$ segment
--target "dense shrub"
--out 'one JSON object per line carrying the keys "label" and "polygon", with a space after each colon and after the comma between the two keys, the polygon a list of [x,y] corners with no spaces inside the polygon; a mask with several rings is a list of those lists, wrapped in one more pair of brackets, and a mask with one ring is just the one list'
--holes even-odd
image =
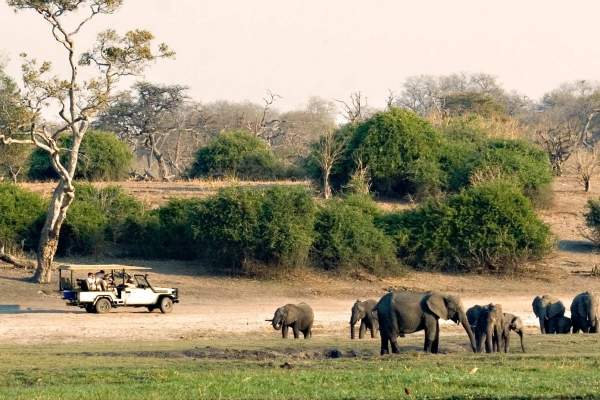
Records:
{"label": "dense shrub", "polygon": [[68,212],[67,217],[62,227],[59,242],[58,255],[99,255],[106,252],[117,243],[123,241],[125,222],[132,218],[137,218],[143,214],[144,208],[142,204],[130,195],[125,194],[120,187],[112,186],[101,188],[96,188],[91,185],[76,185],[75,199]]}
{"label": "dense shrub", "polygon": [[437,151],[441,140],[439,135],[428,122],[408,110],[395,109],[378,113],[369,119],[355,127],[344,158],[342,162],[343,167],[340,172],[348,179],[354,171],[356,159],[361,159],[370,172],[374,190],[386,194],[404,194],[408,193],[425,194],[433,193],[438,191],[442,177],[442,173],[439,166]]}
{"label": "dense shrub", "polygon": [[281,172],[281,167],[267,144],[259,138],[246,131],[239,130],[222,133],[206,146],[197,151],[195,161],[191,168],[190,175],[194,177],[238,177],[244,179],[275,179]]}
{"label": "dense shrub", "polygon": [[586,237],[596,245],[600,245],[600,199],[592,200],[588,200],[586,207],[586,213],[584,214],[587,230],[588,231],[584,232]]}
{"label": "dense shrub", "polygon": [[45,202],[39,195],[11,184],[0,184],[0,247],[4,246],[8,252],[20,246],[23,240],[26,249],[32,249],[36,247],[38,242],[38,237],[31,236],[31,227],[37,219],[43,215],[45,210]]}
{"label": "dense shrub", "polygon": [[204,201],[192,225],[198,240],[206,251],[206,255],[216,265],[226,269],[240,270],[246,263],[256,261],[276,266],[295,266],[301,264],[306,260],[312,239],[312,225],[315,209],[314,202],[310,194],[305,188],[295,187],[276,187],[271,189],[257,190],[234,188],[222,190],[218,195]]}
{"label": "dense shrub", "polygon": [[451,271],[495,271],[506,272],[516,270],[523,261],[540,258],[549,251],[552,245],[552,238],[548,227],[536,215],[529,201],[514,184],[497,181],[487,184],[483,184],[465,189],[458,194],[452,195],[445,200],[431,200],[415,209],[379,218],[378,222],[388,234],[395,239],[399,256],[409,264],[417,268]]}
{"label": "dense shrub", "polygon": [[[112,133],[99,131],[89,131],[85,135],[80,148],[76,173],[76,178],[92,181],[103,181],[120,180],[127,177],[133,157],[131,150]],[[51,180],[59,178],[52,167],[48,153],[41,149],[36,149],[30,156],[28,176],[30,180]],[[61,139],[61,148],[70,149],[72,141],[70,137],[65,137]],[[65,163],[68,159],[69,153],[65,151],[61,158]]]}
{"label": "dense shrub", "polygon": [[343,270],[359,268],[375,274],[392,273],[398,270],[398,263],[394,253],[394,246],[390,238],[374,225],[373,204],[368,198],[354,197],[348,200],[334,199],[326,202],[318,211],[315,223],[315,241],[313,245],[312,256],[316,265],[327,270]]}

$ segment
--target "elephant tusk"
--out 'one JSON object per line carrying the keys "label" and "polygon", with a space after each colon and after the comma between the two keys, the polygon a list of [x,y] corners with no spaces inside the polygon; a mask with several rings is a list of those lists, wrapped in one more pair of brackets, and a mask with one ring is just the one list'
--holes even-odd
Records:
{"label": "elephant tusk", "polygon": [[268,322],[272,322],[274,320],[272,319],[267,319],[264,321]]}

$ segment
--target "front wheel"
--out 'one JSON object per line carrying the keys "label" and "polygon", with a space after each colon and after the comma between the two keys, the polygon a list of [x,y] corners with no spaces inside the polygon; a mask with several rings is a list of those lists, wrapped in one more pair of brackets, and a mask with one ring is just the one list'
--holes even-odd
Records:
{"label": "front wheel", "polygon": [[101,314],[107,313],[110,312],[111,308],[112,308],[111,303],[108,299],[104,298],[100,298],[96,303],[95,308],[96,313]]}
{"label": "front wheel", "polygon": [[160,311],[163,313],[170,313],[173,309],[173,302],[171,298],[169,297],[164,297],[160,300],[159,305]]}

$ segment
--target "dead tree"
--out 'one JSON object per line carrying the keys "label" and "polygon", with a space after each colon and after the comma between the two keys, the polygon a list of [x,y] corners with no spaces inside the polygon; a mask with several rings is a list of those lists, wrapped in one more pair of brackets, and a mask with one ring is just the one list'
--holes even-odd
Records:
{"label": "dead tree", "polygon": [[348,138],[345,136],[338,135],[335,130],[331,129],[326,131],[319,140],[314,155],[317,163],[321,171],[323,197],[328,200],[331,197],[332,193],[330,181],[331,172],[336,163],[340,160],[346,148]]}
{"label": "dead tree", "polygon": [[360,122],[367,118],[367,111],[368,105],[367,98],[363,96],[361,92],[357,91],[350,94],[350,98],[348,102],[343,100],[336,100],[336,102],[340,103],[342,108],[342,112],[345,118],[348,122],[352,124]]}
{"label": "dead tree", "polygon": [[[76,37],[89,21],[102,14],[111,14],[119,8],[123,1],[115,0],[8,0],[8,5],[17,10],[33,10],[49,24],[51,36],[63,50],[68,73],[65,79],[49,75],[51,67],[49,62],[38,63],[25,55],[22,69],[24,86],[22,104],[30,111],[19,127],[20,133],[26,132],[27,138],[23,139],[14,132],[0,130],[0,142],[6,145],[32,144],[48,153],[53,168],[59,176],[59,181],[53,192],[40,238],[37,254],[37,267],[34,278],[38,283],[51,282],[53,261],[58,245],[60,230],[75,196],[75,187],[73,181],[76,171],[80,146],[94,116],[110,104],[113,98],[113,89],[122,77],[141,73],[149,63],[161,57],[169,57],[174,54],[165,44],[160,45],[156,51],[152,49],[153,36],[149,31],[133,30],[120,37],[113,29],[99,33],[94,47],[77,58]],[[41,112],[49,106],[58,106],[59,126],[55,127],[43,122]],[[64,152],[59,146],[60,135],[69,135],[71,144],[67,161],[60,155]],[[97,74],[85,80],[80,78],[79,68],[91,66]],[[71,28],[67,27],[77,16],[82,18]]]}
{"label": "dead tree", "polygon": [[548,155],[553,171],[556,176],[561,176],[563,171],[563,165],[570,157],[580,141],[580,134],[571,124],[567,123],[553,125],[546,125],[539,127],[536,131],[537,139]]}
{"label": "dead tree", "polygon": [[[285,134],[285,132],[282,126],[283,121],[277,118],[272,118],[272,114],[273,112],[272,107],[278,99],[282,98],[281,96],[268,90],[266,95],[263,99],[264,104],[261,113],[254,119],[247,121],[246,128],[256,136],[261,138],[266,141],[269,145],[272,145],[274,141]],[[240,117],[244,120],[244,115]]]}
{"label": "dead tree", "polygon": [[585,192],[589,192],[591,184],[591,179],[593,178],[595,170],[599,163],[600,159],[600,149],[598,145],[588,148],[579,148],[575,153],[574,171],[579,181],[583,186]]}

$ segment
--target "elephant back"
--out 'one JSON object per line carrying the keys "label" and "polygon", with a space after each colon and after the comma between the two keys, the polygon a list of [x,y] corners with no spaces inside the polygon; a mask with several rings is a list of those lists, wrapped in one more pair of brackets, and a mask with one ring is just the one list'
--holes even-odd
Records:
{"label": "elephant back", "polygon": [[312,308],[306,303],[302,302],[294,306],[298,308],[298,319],[302,325],[307,327],[312,325],[314,321],[314,313]]}

